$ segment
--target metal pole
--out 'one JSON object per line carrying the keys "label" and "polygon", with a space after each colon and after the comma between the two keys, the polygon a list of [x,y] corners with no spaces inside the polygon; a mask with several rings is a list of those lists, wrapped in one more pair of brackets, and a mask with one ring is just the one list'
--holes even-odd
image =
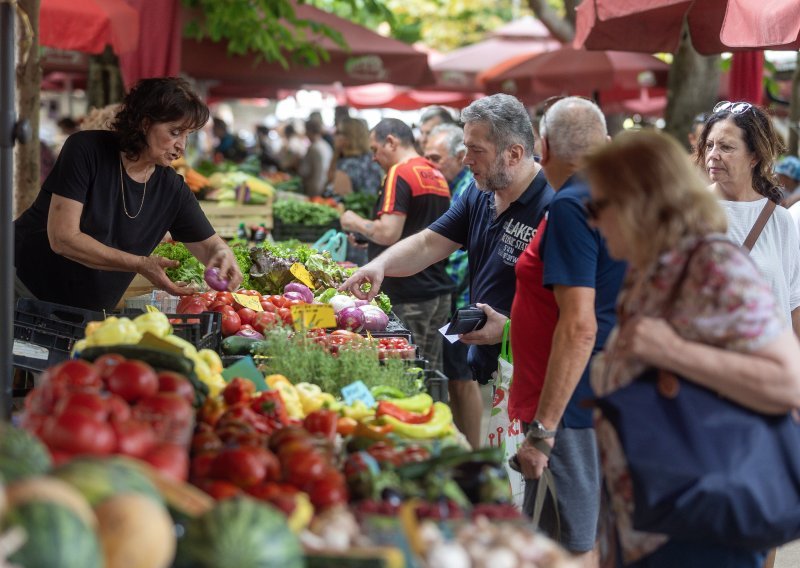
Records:
{"label": "metal pole", "polygon": [[14,132],[16,120],[15,111],[15,52],[14,11],[11,3],[0,1],[0,420],[10,420],[11,412],[13,377],[13,326],[14,310],[13,277],[14,239],[12,219],[13,215],[13,149],[15,138]]}

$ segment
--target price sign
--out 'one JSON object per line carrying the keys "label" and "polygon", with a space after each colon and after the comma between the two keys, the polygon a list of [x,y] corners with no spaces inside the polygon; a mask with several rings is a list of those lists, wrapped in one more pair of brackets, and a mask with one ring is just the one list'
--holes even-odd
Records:
{"label": "price sign", "polygon": [[357,401],[362,401],[367,407],[371,407],[375,405],[376,401],[363,381],[359,380],[346,386],[341,390],[342,396],[346,404],[350,406]]}
{"label": "price sign", "polygon": [[263,307],[262,307],[260,302],[260,298],[256,296],[234,293],[232,295],[235,300],[244,307],[249,308],[255,311],[263,311]]}
{"label": "price sign", "polygon": [[306,329],[335,327],[337,326],[335,313],[332,306],[325,304],[299,304],[290,307],[291,312],[295,329],[300,330]]}
{"label": "price sign", "polygon": [[153,348],[179,355],[184,355],[182,348],[163,339],[155,335],[148,331],[144,333],[138,344],[140,346]]}
{"label": "price sign", "polygon": [[156,313],[160,313],[160,310],[156,308],[156,307],[152,305],[146,304],[145,307],[146,312]]}
{"label": "price sign", "polygon": [[314,289],[314,286],[312,278],[310,274],[305,267],[300,263],[294,263],[290,268],[290,272],[302,283],[308,287],[312,290]]}

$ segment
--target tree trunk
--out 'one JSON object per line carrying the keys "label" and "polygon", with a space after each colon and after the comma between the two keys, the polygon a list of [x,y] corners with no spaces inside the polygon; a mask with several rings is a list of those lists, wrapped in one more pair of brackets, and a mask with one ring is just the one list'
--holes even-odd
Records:
{"label": "tree trunk", "polygon": [[19,0],[19,5],[28,15],[34,34],[33,40],[27,55],[21,51],[17,53],[18,64],[16,73],[18,101],[18,120],[28,119],[32,132],[32,139],[26,144],[16,144],[15,152],[14,218],[31,205],[40,189],[40,140],[39,136],[40,118],[40,92],[42,77],[39,54],[39,0]]}
{"label": "tree trunk", "polygon": [[665,116],[666,124],[664,130],[688,147],[687,136],[691,128],[694,117],[702,112],[710,112],[717,100],[721,70],[719,56],[702,56],[694,50],[685,22],[679,46],[669,70],[667,105]]}
{"label": "tree trunk", "polygon": [[788,154],[794,156],[798,155],[798,144],[800,136],[800,52],[798,52],[792,81],[790,106],[789,113],[789,123]]}
{"label": "tree trunk", "polygon": [[562,18],[550,4],[547,0],[528,0],[529,6],[536,16],[547,28],[556,39],[565,43],[571,43],[574,38],[575,32],[575,7],[579,2],[576,0],[565,0],[565,9],[567,12],[567,18]]}

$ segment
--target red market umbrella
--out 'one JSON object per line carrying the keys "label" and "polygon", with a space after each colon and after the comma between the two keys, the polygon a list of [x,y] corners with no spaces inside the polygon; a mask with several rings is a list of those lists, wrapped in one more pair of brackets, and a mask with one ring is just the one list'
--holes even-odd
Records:
{"label": "red market umbrella", "polygon": [[539,20],[531,17],[526,17],[508,24],[494,31],[487,39],[442,55],[431,67],[436,77],[436,88],[443,90],[456,90],[472,92],[481,92],[482,86],[478,80],[479,74],[513,57],[528,54],[541,53],[559,48],[561,44],[551,36],[549,32]]}
{"label": "red market umbrella", "polygon": [[375,83],[375,84],[351,87],[346,88],[344,94],[344,102],[352,107],[361,109],[372,108],[390,108],[400,110],[411,110],[420,109],[432,105],[456,108],[463,108],[469,105],[476,98],[468,93],[457,92],[416,90],[400,87],[385,83]]}
{"label": "red market umbrella", "polygon": [[594,50],[611,49],[645,52],[674,52],[678,46],[683,20],[687,19],[694,48],[699,52],[707,55],[754,48],[792,50],[800,49],[800,2],[796,0],[584,0],[577,9],[575,46]]}
{"label": "red market umbrella", "polygon": [[123,0],[41,0],[39,16],[39,40],[41,45],[60,49],[90,53],[101,53],[109,44],[118,55],[130,52],[137,48],[139,36],[139,13]]}
{"label": "red market umbrella", "polygon": [[433,82],[433,76],[429,67],[426,54],[403,42],[382,36],[369,29],[324,11],[305,4],[296,4],[295,9],[297,17],[327,25],[341,33],[349,47],[345,50],[326,37],[318,36],[314,40],[328,51],[331,59],[316,66],[293,64],[286,70],[278,63],[257,62],[256,55],[228,55],[226,44],[205,39],[201,41],[184,38],[182,42],[181,71],[195,79],[213,82],[209,94],[214,95],[213,81],[230,90],[246,92],[248,88],[263,91],[264,87],[283,88],[297,88],[310,84],[332,84],[338,82],[344,85],[368,84],[380,81],[395,84],[413,86]]}
{"label": "red market umbrella", "polygon": [[641,88],[666,86],[669,65],[657,58],[646,54],[612,51],[589,51],[565,47],[560,49],[541,54],[520,56],[507,61],[483,73],[480,77],[488,93],[507,92],[527,101],[538,100],[557,94],[590,94],[601,93],[600,100],[620,100],[639,96]]}
{"label": "red market umbrella", "polygon": [[758,105],[762,104],[764,92],[763,80],[764,60],[764,55],[762,51],[734,52],[731,64],[728,96],[731,101],[746,101]]}

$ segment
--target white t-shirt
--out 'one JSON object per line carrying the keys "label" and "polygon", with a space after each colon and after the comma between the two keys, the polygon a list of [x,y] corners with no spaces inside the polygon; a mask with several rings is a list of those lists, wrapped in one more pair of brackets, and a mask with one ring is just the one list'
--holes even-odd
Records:
{"label": "white t-shirt", "polygon": [[800,238],[800,200],[798,202],[791,206],[788,210],[794,220],[796,229],[798,230],[798,235]]}
{"label": "white t-shirt", "polygon": [[[789,323],[791,323],[791,311],[800,306],[800,241],[797,224],[788,210],[778,205],[757,240],[750,255],[762,274],[770,285]],[[720,201],[727,214],[729,224],[727,234],[730,239],[740,245],[744,242],[765,204],[768,199],[764,198],[756,201],[748,202]]]}

